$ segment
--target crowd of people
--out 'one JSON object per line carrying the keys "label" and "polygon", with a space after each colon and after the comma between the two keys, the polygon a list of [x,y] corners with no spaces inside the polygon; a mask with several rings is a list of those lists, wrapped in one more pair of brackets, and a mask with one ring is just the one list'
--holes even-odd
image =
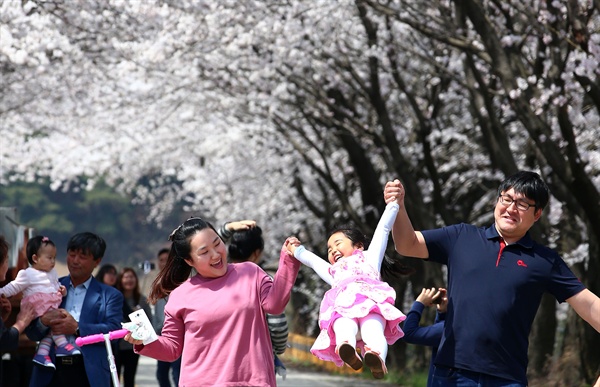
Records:
{"label": "crowd of people", "polygon": [[[320,278],[331,286],[322,299],[319,317],[320,333],[310,351],[319,358],[358,370],[365,366],[377,380],[385,377],[388,346],[400,340],[433,348],[427,386],[482,386],[527,387],[528,337],[543,294],[550,293],[558,302],[567,302],[581,318],[600,333],[600,299],[583,285],[556,252],[534,241],[528,231],[540,218],[549,198],[549,189],[537,173],[526,171],[507,177],[498,188],[494,210],[494,222],[485,228],[462,223],[431,230],[415,231],[407,212],[404,187],[399,180],[388,181],[383,189],[386,206],[372,239],[350,225],[340,226],[329,233],[326,261],[309,251],[296,236],[289,236],[281,246],[277,271],[268,273],[264,268],[262,231],[253,220],[226,222],[219,230],[203,218],[192,217],[174,229],[169,237],[170,245],[157,252],[158,273],[147,297],[141,291],[136,269],[101,263],[107,246],[101,236],[88,232],[76,234],[67,242],[66,257],[69,274],[59,279],[54,268],[57,253],[55,245],[47,235],[30,238],[26,253],[30,265],[0,290],[0,351],[15,349],[21,332],[38,344],[30,379],[30,386],[80,386],[109,387],[112,383],[111,366],[104,343],[77,346],[75,338],[119,330],[132,312],[143,310],[151,320],[158,339],[145,343],[129,334],[113,343],[116,370],[126,387],[133,387],[140,355],[157,359],[156,376],[160,386],[231,385],[276,386],[276,374],[285,377],[285,366],[278,357],[286,348],[288,329],[285,309],[302,263],[313,269]],[[423,289],[406,315],[395,306],[395,289],[380,278],[381,267],[390,232],[397,254],[448,266],[445,287]],[[8,243],[0,236],[0,281],[4,281],[8,267]],[[18,315],[11,327],[4,326],[12,307],[8,298],[23,293]],[[436,321],[430,326],[420,326],[424,308],[436,305]]]}

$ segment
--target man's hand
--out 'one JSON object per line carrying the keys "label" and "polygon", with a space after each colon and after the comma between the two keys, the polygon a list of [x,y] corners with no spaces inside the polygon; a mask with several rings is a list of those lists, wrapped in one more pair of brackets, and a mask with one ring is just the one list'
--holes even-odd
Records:
{"label": "man's hand", "polygon": [[41,318],[41,322],[45,325],[51,328],[52,334],[59,334],[74,335],[78,327],[78,322],[64,309],[54,309],[45,313]]}
{"label": "man's hand", "polygon": [[384,200],[386,204],[396,201],[401,207],[403,204],[405,195],[405,191],[403,186],[400,180],[396,179],[393,181],[388,181],[385,186],[384,191]]}

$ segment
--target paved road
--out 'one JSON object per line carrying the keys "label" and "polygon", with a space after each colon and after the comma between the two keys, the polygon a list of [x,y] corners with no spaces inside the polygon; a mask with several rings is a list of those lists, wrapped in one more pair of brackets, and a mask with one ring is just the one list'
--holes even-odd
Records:
{"label": "paved road", "polygon": [[[277,376],[277,386],[280,387],[378,387],[388,387],[392,385],[382,381],[366,380],[353,377],[335,376],[322,373],[318,373],[301,371],[288,368],[288,373],[285,381],[279,376]],[[156,364],[156,360],[141,355],[136,376],[136,387],[158,387],[155,376]]]}

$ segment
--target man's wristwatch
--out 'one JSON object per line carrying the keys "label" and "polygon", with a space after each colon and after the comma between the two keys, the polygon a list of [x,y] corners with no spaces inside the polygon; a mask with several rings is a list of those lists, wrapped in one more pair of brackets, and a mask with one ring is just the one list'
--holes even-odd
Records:
{"label": "man's wristwatch", "polygon": [[78,326],[75,332],[75,336],[78,337],[80,337],[80,333],[79,326]]}

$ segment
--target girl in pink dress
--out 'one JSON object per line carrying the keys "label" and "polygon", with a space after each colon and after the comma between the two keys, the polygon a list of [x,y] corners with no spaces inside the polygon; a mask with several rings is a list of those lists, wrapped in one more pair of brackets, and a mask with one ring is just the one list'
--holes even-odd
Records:
{"label": "girl in pink dress", "polygon": [[310,351],[320,359],[334,362],[337,366],[342,366],[344,362],[356,370],[362,368],[363,362],[355,350],[358,345],[364,358],[364,364],[371,369],[373,376],[380,380],[388,372],[385,363],[388,347],[404,335],[398,324],[407,317],[394,306],[396,294],[394,289],[381,280],[380,271],[390,231],[398,211],[398,204],[390,203],[386,208],[379,222],[368,250],[364,250],[367,243],[365,236],[358,230],[351,228],[334,230],[328,240],[328,263],[302,246],[288,245],[290,252],[300,261],[311,268],[326,282],[333,287],[325,293],[320,307],[319,326],[321,331]]}
{"label": "girl in pink dress", "polygon": [[[23,292],[21,305],[32,304],[37,316],[41,316],[51,309],[59,308],[63,297],[67,292],[65,287],[59,284],[57,272],[54,268],[56,256],[56,246],[48,237],[36,236],[28,241],[26,250],[28,261],[31,267],[19,271],[15,279],[0,289],[0,293],[8,297]],[[55,335],[49,334],[39,343],[37,352],[33,360],[38,365],[56,369],[49,354],[53,342],[57,345],[56,356],[69,356],[81,354],[78,348],[68,342],[65,335]]]}

